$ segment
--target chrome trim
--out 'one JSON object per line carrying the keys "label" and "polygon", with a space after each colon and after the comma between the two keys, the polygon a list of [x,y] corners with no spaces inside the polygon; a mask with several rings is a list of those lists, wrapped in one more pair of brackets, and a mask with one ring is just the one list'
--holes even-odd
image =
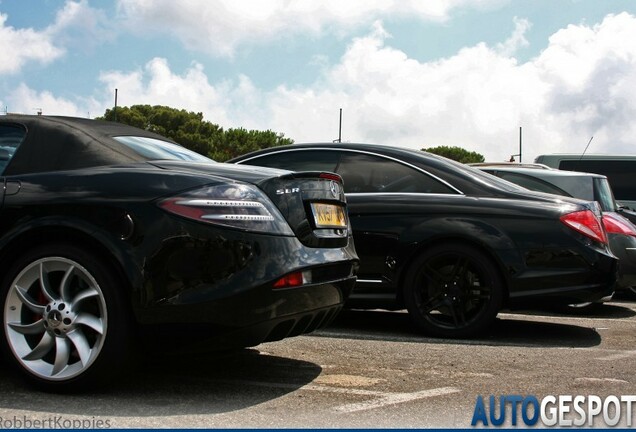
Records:
{"label": "chrome trim", "polygon": [[356,283],[369,283],[380,284],[384,282],[381,280],[371,280],[361,279],[357,279]]}
{"label": "chrome trim", "polygon": [[264,208],[265,206],[261,203],[257,201],[224,200],[217,199],[213,200],[205,199],[190,199],[186,200],[180,200],[175,203],[181,205],[187,206],[206,207],[253,207]]}

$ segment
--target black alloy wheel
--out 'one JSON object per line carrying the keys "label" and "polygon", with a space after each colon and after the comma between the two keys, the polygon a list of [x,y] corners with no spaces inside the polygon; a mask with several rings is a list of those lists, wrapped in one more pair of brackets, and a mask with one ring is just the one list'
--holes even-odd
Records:
{"label": "black alloy wheel", "polygon": [[477,249],[470,246],[457,243],[451,243],[431,248],[418,257],[411,266],[406,278],[404,289],[405,304],[412,319],[418,327],[426,333],[435,336],[458,338],[472,337],[486,330],[494,320],[501,307],[503,299],[503,285],[498,271],[490,259]]}
{"label": "black alloy wheel", "polygon": [[102,385],[112,375],[121,373],[131,362],[131,343],[128,308],[123,304],[122,285],[111,267],[101,261],[99,256],[72,245],[59,243],[34,248],[19,258],[4,278],[0,291],[3,308],[3,324],[0,330],[0,342],[9,361],[32,384],[43,390],[61,392],[82,390],[91,385]]}

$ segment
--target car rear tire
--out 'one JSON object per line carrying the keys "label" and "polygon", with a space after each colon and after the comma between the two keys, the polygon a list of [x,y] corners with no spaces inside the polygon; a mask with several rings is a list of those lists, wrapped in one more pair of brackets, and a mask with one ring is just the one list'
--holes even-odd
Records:
{"label": "car rear tire", "polygon": [[404,290],[404,300],[411,318],[416,325],[427,334],[444,337],[457,338],[471,337],[483,332],[492,324],[503,302],[503,284],[497,269],[490,259],[477,249],[470,246],[456,243],[450,243],[429,249],[415,260],[407,274]]}
{"label": "car rear tire", "polygon": [[21,256],[14,264],[3,280],[0,290],[3,307],[3,324],[0,330],[0,341],[9,360],[30,383],[43,390],[60,392],[81,390],[93,385],[100,385],[113,375],[121,373],[131,362],[132,345],[129,328],[130,315],[123,298],[122,284],[114,271],[98,256],[76,246],[61,243],[38,247]]}

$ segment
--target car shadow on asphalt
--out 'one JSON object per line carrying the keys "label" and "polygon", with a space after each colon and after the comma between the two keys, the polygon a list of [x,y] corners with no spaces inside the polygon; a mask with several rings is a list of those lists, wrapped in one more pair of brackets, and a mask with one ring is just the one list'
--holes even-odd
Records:
{"label": "car shadow on asphalt", "polygon": [[310,383],[322,372],[321,367],[310,362],[274,356],[254,349],[246,349],[224,354],[215,353],[191,355],[166,355],[145,360],[135,371],[124,379],[118,377],[116,382],[100,391],[61,395],[41,392],[29,387],[6,367],[6,359],[0,362],[0,409],[30,412],[34,418],[37,413],[63,415],[95,416],[101,418],[134,417],[210,414],[220,414],[243,409],[277,399]]}
{"label": "car shadow on asphalt", "polygon": [[[589,347],[598,346],[601,342],[601,337],[595,328],[567,320],[574,316],[564,312],[560,314],[553,311],[521,311],[513,313],[505,312],[500,314],[490,329],[480,336],[469,339],[451,339],[430,337],[418,331],[405,311],[361,310],[344,310],[328,328],[314,333],[317,337],[334,337],[404,342],[449,344],[472,344],[502,346],[516,346],[533,348],[552,347]],[[633,311],[623,307],[603,304],[602,309],[585,318],[626,318],[634,315]],[[559,315],[563,318],[563,322],[553,322]]]}

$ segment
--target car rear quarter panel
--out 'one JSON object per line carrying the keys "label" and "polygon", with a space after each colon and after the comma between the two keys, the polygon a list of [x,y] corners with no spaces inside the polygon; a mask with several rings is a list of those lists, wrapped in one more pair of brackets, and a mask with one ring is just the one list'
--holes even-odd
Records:
{"label": "car rear quarter panel", "polygon": [[[304,310],[341,304],[353,284],[353,272],[357,258],[353,244],[332,248],[312,248],[304,246],[293,236],[258,235],[196,222],[167,213],[156,205],[157,199],[195,187],[213,183],[214,179],[204,176],[182,175],[155,169],[116,169],[116,177],[110,169],[71,171],[64,173],[13,176],[9,181],[20,184],[19,192],[6,196],[0,216],[0,265],[6,268],[21,253],[41,242],[70,242],[77,243],[111,260],[114,271],[119,271],[130,284],[127,289],[137,321],[146,325],[170,322],[202,322],[220,328],[231,324],[239,327]],[[305,267],[343,263],[342,269],[336,265],[329,268],[328,277],[316,281],[321,287],[299,289],[293,293],[273,293],[271,287],[259,290],[287,272],[301,270]],[[339,278],[343,284],[326,284]]]}
{"label": "car rear quarter panel", "polygon": [[[583,237],[575,234],[559,221],[560,214],[578,209],[574,204],[563,203],[559,205],[522,200],[445,195],[395,194],[376,195],[364,194],[348,194],[348,200],[355,241],[361,261],[359,279],[380,279],[388,282],[386,289],[395,291],[401,284],[412,261],[426,249],[440,243],[454,241],[470,244],[479,248],[493,260],[505,281],[510,298],[534,294],[539,288],[547,291],[560,289],[569,283],[576,286],[595,282],[590,280],[590,267],[600,267],[598,253],[607,254],[607,248],[599,246],[597,252],[581,245],[587,242]],[[364,293],[365,287],[358,286],[355,293]]]}

